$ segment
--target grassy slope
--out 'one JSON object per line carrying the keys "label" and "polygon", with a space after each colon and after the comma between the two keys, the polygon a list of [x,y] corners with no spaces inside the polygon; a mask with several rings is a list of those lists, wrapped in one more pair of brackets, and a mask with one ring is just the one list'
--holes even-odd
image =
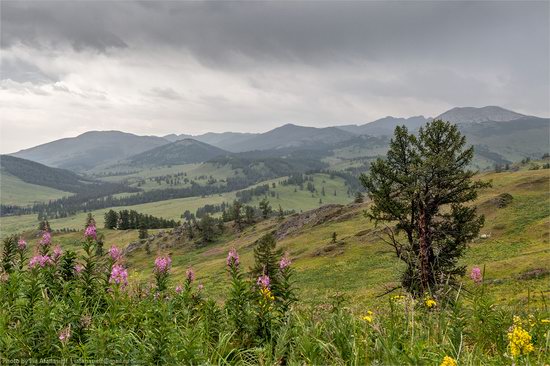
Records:
{"label": "grassy slope", "polygon": [[[350,199],[347,195],[343,180],[336,178],[331,180],[329,176],[324,174],[315,174],[314,183],[319,191],[313,197],[308,190],[294,192],[294,186],[285,187],[278,184],[274,191],[279,193],[279,200],[275,197],[268,197],[275,210],[280,205],[286,210],[308,210],[319,206],[320,197],[324,203],[347,203]],[[195,197],[176,199],[129,206],[130,209],[160,217],[179,220],[182,213],[186,210],[195,213],[198,208],[208,204],[220,204],[224,202],[232,202],[236,197],[234,191],[222,194],[203,197]],[[9,217],[0,217],[0,237],[23,231],[31,230],[38,226],[37,214]],[[71,217],[49,220],[53,229],[70,228],[80,229],[88,213],[80,213]],[[92,211],[92,213],[102,227],[104,214],[111,208]],[[265,181],[258,184],[268,184],[277,183],[284,178]],[[325,186],[326,196],[320,194],[321,186]],[[250,204],[257,205],[260,199],[256,197]],[[113,207],[113,209],[119,210],[123,207]],[[333,196],[335,188],[338,196]],[[124,193],[117,196],[125,196],[129,194]]]}
{"label": "grassy slope", "polygon": [[[478,201],[480,211],[486,215],[486,224],[481,233],[491,234],[490,238],[473,242],[462,261],[469,269],[475,265],[484,266],[491,293],[501,302],[512,304],[525,301],[528,291],[537,302],[542,292],[548,296],[550,290],[548,276],[524,280],[518,279],[518,275],[537,269],[550,269],[549,222],[550,213],[549,170],[483,174],[481,179],[493,181],[493,187],[483,192]],[[339,222],[328,222],[315,227],[304,227],[295,234],[280,241],[278,245],[290,253],[297,271],[297,285],[305,302],[322,302],[337,291],[350,296],[356,308],[387,300],[376,297],[398,283],[400,263],[389,249],[372,230],[374,226],[361,214],[368,204],[348,206],[350,218]],[[236,247],[241,255],[242,266],[247,269],[252,263],[252,243],[263,234],[276,227],[277,221],[273,219],[256,224],[238,235],[230,233],[204,248],[195,249],[186,244],[168,249],[161,249],[169,242],[159,241],[152,251],[172,254],[174,266],[172,283],[183,280],[187,266],[193,266],[197,272],[198,281],[205,284],[207,292],[215,296],[227,291],[227,281],[219,280],[225,278],[225,257],[230,247]],[[147,255],[142,248],[128,255],[127,261],[132,278],[150,280],[155,254]],[[121,245],[136,239],[137,233],[100,230],[107,236],[106,246],[113,244]],[[511,193],[515,199],[508,207],[499,209],[486,202],[503,192]],[[332,232],[337,232],[340,243],[335,250],[318,255],[318,250],[329,245]],[[74,248],[81,233],[72,233],[54,238]]]}
{"label": "grassy slope", "polygon": [[7,205],[19,205],[23,206],[32,204],[36,202],[42,202],[67,196],[72,195],[72,193],[63,191],[48,187],[27,183],[5,171],[0,171],[0,203]]}

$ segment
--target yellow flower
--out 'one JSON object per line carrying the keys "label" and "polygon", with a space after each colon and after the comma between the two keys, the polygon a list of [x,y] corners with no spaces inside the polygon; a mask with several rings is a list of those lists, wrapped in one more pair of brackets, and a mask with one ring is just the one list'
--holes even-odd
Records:
{"label": "yellow flower", "polygon": [[443,359],[442,364],[441,362],[440,366],[457,366],[457,364],[456,360],[451,357],[447,356],[446,355]]}
{"label": "yellow flower", "polygon": [[271,292],[269,288],[265,287],[261,289],[260,292],[263,298],[267,300],[274,301],[275,299]]}
{"label": "yellow flower", "polygon": [[540,320],[541,323],[544,324],[550,324],[550,319],[544,319]]}
{"label": "yellow flower", "polygon": [[398,301],[405,299],[405,296],[401,295],[394,295],[396,296],[392,296],[391,299],[391,300]]}
{"label": "yellow flower", "polygon": [[425,300],[425,305],[430,309],[436,306],[437,304],[435,300],[429,298]]}
{"label": "yellow flower", "polygon": [[533,351],[534,347],[531,341],[531,335],[519,325],[514,325],[511,331],[507,334],[509,342],[510,351],[513,357],[517,357],[521,355],[525,355]]}
{"label": "yellow flower", "polygon": [[369,323],[372,323],[373,321],[373,312],[368,310],[367,315],[363,316],[363,320]]}

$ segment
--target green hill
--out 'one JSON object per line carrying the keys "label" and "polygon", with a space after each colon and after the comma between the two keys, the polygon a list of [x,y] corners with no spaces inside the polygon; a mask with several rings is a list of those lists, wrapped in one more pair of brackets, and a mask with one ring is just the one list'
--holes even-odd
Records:
{"label": "green hill", "polygon": [[[358,307],[387,300],[376,297],[398,283],[399,263],[391,249],[381,240],[382,228],[376,228],[363,214],[369,203],[345,205],[327,205],[309,212],[290,216],[281,222],[275,218],[259,222],[237,234],[228,224],[224,235],[214,243],[201,247],[177,234],[166,233],[156,236],[151,246],[152,254],[148,255],[143,246],[126,255],[133,278],[149,278],[156,253],[170,254],[174,262],[174,283],[182,281],[189,266],[195,268],[199,282],[204,283],[209,294],[215,296],[225,289],[226,283],[219,281],[224,275],[224,261],[228,250],[234,246],[239,251],[244,268],[251,266],[254,242],[265,233],[275,231],[279,237],[278,246],[289,252],[297,272],[297,285],[305,303],[322,302],[334,294],[334,289],[352,298],[354,306]],[[476,203],[480,212],[487,217],[479,239],[472,242],[463,261],[468,267],[477,266],[485,267],[488,290],[501,302],[512,304],[525,301],[527,294],[531,292],[531,301],[540,301],[540,294],[549,291],[550,261],[550,194],[548,187],[550,180],[550,169],[481,174],[480,179],[493,181],[493,187],[484,191]],[[103,230],[106,248],[113,244],[126,246],[137,237],[137,233]],[[68,248],[79,249],[78,241],[83,233],[55,235],[54,239]],[[513,197],[505,207],[501,207],[501,196],[505,192]],[[334,232],[338,235],[334,244],[331,239]]]}
{"label": "green hill", "polygon": [[160,146],[131,157],[127,159],[131,166],[154,165],[152,166],[186,164],[204,162],[216,157],[228,154],[228,152],[214,146],[191,139],[183,139],[175,142]]}

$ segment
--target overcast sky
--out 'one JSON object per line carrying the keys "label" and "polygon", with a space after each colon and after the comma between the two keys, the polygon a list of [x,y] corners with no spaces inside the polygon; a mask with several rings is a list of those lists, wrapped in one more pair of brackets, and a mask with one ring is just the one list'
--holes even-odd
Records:
{"label": "overcast sky", "polygon": [[321,127],[340,124],[364,123],[389,115],[400,117],[418,115],[435,116],[454,106],[498,105],[523,113],[544,116],[550,116],[549,2],[506,1],[464,2],[313,2],[194,2],[44,1],[26,2],[1,0],[0,153],[11,152],[60,138],[74,136],[89,130],[120,130],[140,134],[199,133],[231,131],[262,132],[286,123]]}

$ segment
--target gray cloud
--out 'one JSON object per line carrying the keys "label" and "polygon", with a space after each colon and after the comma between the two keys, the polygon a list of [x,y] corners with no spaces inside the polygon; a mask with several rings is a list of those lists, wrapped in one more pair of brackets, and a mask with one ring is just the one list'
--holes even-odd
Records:
{"label": "gray cloud", "polygon": [[[318,125],[363,122],[387,115],[435,115],[452,106],[497,104],[529,114],[550,115],[550,27],[548,2],[509,1],[459,2],[432,1],[352,2],[211,2],[164,1],[148,2],[112,1],[1,1],[2,84],[0,88],[0,104],[4,106],[4,137],[16,148],[17,135],[9,137],[10,125],[20,123],[22,118],[36,125],[50,125],[66,118],[67,124],[79,124],[71,132],[97,128],[99,124],[140,133],[196,133],[211,130],[265,130],[284,122]],[[36,138],[53,138],[57,136],[38,133]],[[37,96],[21,99],[22,94]]]}

